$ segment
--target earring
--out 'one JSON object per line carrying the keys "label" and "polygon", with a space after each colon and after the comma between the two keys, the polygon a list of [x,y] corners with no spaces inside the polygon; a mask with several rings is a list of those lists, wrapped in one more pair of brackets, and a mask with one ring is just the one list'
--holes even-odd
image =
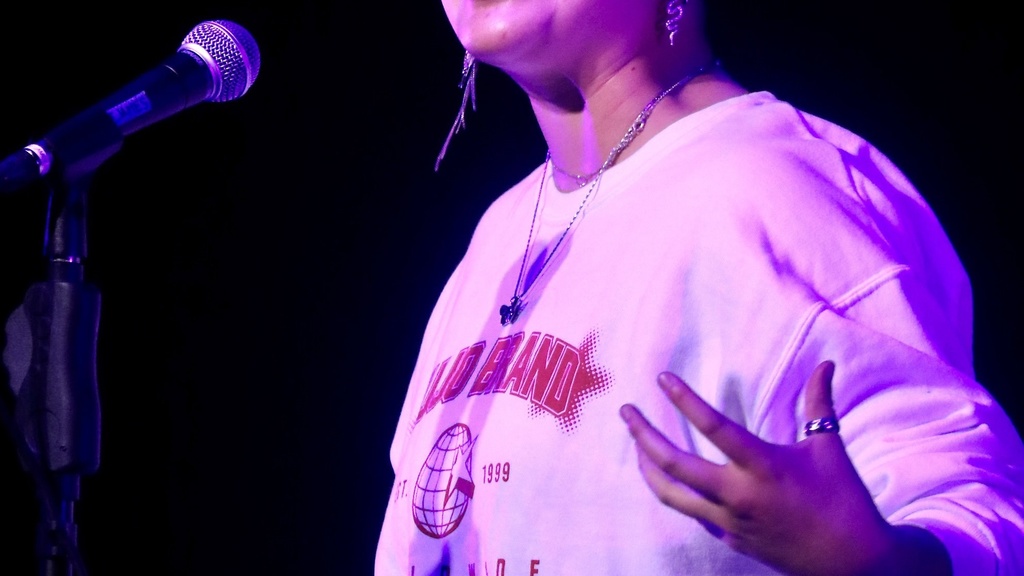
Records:
{"label": "earring", "polygon": [[664,25],[669,32],[669,41],[670,45],[674,45],[674,37],[677,32],[679,27],[679,23],[683,17],[685,0],[669,0],[666,7],[667,18]]}
{"label": "earring", "polygon": [[465,128],[465,119],[467,103],[471,104],[473,110],[476,111],[475,83],[475,79],[477,67],[477,62],[475,57],[466,50],[464,57],[461,79],[458,86],[464,90],[461,105],[453,125],[442,147],[435,164],[435,172],[438,171],[440,164],[453,137],[456,133]]}

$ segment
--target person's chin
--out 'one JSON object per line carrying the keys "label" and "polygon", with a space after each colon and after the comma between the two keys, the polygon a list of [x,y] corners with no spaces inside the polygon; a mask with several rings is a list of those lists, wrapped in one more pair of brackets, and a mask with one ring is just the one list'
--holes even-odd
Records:
{"label": "person's chin", "polygon": [[552,11],[550,7],[541,6],[531,7],[529,2],[518,0],[445,0],[445,9],[452,27],[463,46],[470,52],[484,61],[503,61],[503,55],[514,54],[526,49],[526,45],[535,43],[544,36],[543,31],[550,26],[552,15],[543,13]]}

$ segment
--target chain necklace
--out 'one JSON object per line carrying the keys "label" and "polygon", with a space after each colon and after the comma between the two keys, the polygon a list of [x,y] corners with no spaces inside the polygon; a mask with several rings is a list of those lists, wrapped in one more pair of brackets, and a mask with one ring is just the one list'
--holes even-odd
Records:
{"label": "chain necklace", "polygon": [[652,99],[638,115],[623,137],[612,150],[603,164],[595,171],[588,174],[576,174],[563,169],[552,162],[552,168],[556,171],[575,180],[578,189],[599,176],[616,162],[619,156],[645,128],[646,122],[656,106],[669,94],[687,83],[695,77],[705,73],[712,67],[718,66],[717,61],[709,66],[704,66],[681,79]]}
{"label": "chain necklace", "polygon": [[[508,305],[502,305],[499,310],[501,325],[506,326],[515,322],[518,318],[526,305],[524,300],[527,290],[520,292],[524,281],[525,266],[530,250],[531,243],[545,181],[547,177],[547,165],[555,166],[550,158],[550,152],[547,153],[541,176],[541,180],[532,220],[526,248],[517,281],[515,291]],[[541,274],[559,247],[599,183],[600,179],[595,178],[574,215],[554,246],[547,254],[535,278],[539,278]]]}
{"label": "chain necklace", "polygon": [[580,188],[590,182],[590,187],[569,223],[545,258],[538,271],[535,280],[539,278],[571,229],[597,187],[604,172],[614,164],[620,155],[644,129],[647,121],[654,109],[665,97],[697,76],[704,74],[713,66],[717,66],[717,62],[709,66],[704,66],[689,74],[654,97],[637,116],[624,135],[612,150],[605,161],[599,169],[589,174],[580,175],[567,172],[554,164],[548,150],[542,172],[539,189],[526,246],[514,293],[509,303],[499,308],[501,326],[508,326],[517,320],[526,306],[525,296],[531,287],[524,287],[524,276],[532,242],[532,238],[547,175],[547,168],[550,163],[553,170],[573,178]]}

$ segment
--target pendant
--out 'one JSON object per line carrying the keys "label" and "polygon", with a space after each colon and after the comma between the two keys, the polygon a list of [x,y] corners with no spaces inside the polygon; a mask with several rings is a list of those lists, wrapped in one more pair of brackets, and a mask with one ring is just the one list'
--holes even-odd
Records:
{"label": "pendant", "polygon": [[503,326],[507,326],[515,322],[520,315],[524,307],[524,303],[519,296],[513,296],[508,305],[502,305],[499,310],[501,325]]}

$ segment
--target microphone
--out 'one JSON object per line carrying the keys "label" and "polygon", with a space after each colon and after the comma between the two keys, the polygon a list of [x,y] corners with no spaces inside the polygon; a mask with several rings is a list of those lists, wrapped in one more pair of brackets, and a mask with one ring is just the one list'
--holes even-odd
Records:
{"label": "microphone", "polygon": [[51,173],[59,173],[65,182],[72,182],[92,172],[121,148],[124,137],[185,109],[204,101],[221,102],[237,99],[246,93],[258,75],[260,64],[260,53],[255,41],[249,32],[238,24],[223,19],[201,22],[187,34],[177,51],[156,67],[115,93],[52,130],[41,139],[10,155],[0,163],[0,193],[13,192]]}

